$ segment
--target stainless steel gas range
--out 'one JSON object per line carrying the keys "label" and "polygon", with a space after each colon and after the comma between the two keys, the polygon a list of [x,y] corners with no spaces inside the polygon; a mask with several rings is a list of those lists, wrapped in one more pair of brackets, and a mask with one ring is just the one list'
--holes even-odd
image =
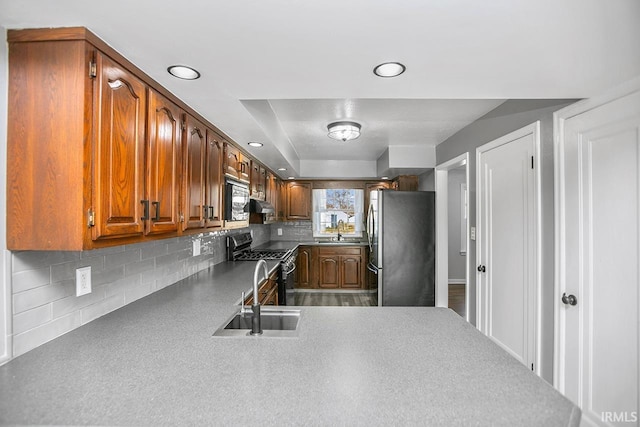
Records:
{"label": "stainless steel gas range", "polygon": [[255,249],[251,248],[253,241],[251,234],[249,232],[232,235],[227,237],[227,253],[229,261],[257,261],[261,259],[266,260],[275,260],[280,261],[280,267],[278,285],[278,300],[280,305],[295,305],[294,300],[294,272],[296,267],[297,249],[286,250],[282,249]]}

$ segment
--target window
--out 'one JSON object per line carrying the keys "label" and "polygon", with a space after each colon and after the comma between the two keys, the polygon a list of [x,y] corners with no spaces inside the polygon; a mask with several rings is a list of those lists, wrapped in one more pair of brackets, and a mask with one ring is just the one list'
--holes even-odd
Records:
{"label": "window", "polygon": [[362,237],[363,227],[363,218],[364,190],[360,189],[314,189],[312,193],[313,197],[313,237],[330,237],[337,236],[338,232],[343,236],[356,237]]}

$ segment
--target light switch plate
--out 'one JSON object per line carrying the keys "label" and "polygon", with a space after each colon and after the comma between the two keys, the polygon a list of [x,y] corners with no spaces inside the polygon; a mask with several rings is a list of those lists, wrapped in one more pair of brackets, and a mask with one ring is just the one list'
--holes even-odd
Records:
{"label": "light switch plate", "polygon": [[91,266],[87,266],[76,269],[76,296],[80,296],[91,293],[92,289],[91,284]]}
{"label": "light switch plate", "polygon": [[282,228],[278,228],[277,230],[277,234],[278,236],[282,236],[283,235],[283,231]]}
{"label": "light switch plate", "polygon": [[201,240],[199,239],[194,239],[193,242],[193,256],[199,256],[201,253]]}

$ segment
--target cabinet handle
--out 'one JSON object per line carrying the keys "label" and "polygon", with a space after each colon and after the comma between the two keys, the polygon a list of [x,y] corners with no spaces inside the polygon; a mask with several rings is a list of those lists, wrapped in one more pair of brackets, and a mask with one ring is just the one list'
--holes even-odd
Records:
{"label": "cabinet handle", "polygon": [[208,207],[209,206],[205,205],[203,207],[203,219],[207,220],[208,218]]}
{"label": "cabinet handle", "polygon": [[140,219],[144,221],[149,220],[149,200],[141,200],[141,202],[143,206],[143,217]]}
{"label": "cabinet handle", "polygon": [[160,221],[160,202],[156,201],[151,203],[155,206],[155,217],[151,220],[156,221]]}
{"label": "cabinet handle", "polygon": [[209,206],[209,219],[212,220],[214,219],[214,206]]}

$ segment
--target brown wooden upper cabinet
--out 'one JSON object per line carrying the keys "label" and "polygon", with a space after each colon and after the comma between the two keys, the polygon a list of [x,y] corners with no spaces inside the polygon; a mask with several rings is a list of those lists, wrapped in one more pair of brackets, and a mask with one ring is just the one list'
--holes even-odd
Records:
{"label": "brown wooden upper cabinet", "polygon": [[96,44],[108,48],[85,28],[67,28],[54,30],[12,30],[8,32],[9,61],[7,228],[7,247],[12,250],[81,250],[140,240],[145,232],[146,195],[145,146],[147,142],[147,84],[129,70],[96,48]]}
{"label": "brown wooden upper cabinet", "polygon": [[311,200],[312,183],[309,181],[293,181],[287,183],[286,190],[286,218],[289,220],[311,220]]}
{"label": "brown wooden upper cabinet", "polygon": [[205,224],[205,218],[208,213],[205,204],[205,191],[206,171],[205,167],[206,159],[206,128],[204,124],[187,114],[185,120],[185,156],[183,178],[185,199],[184,202],[184,216],[183,229],[186,230],[192,228],[203,228]]}
{"label": "brown wooden upper cabinet", "polygon": [[182,121],[183,113],[181,109],[165,97],[150,88],[148,99],[149,104],[148,113],[148,141],[146,153],[146,178],[144,208],[148,210],[145,233],[150,234],[156,234],[170,232],[177,232],[179,227],[180,197],[179,185],[182,171]]}
{"label": "brown wooden upper cabinet", "polygon": [[218,228],[223,226],[223,177],[222,166],[224,151],[224,143],[222,138],[216,133],[207,128],[206,166],[205,204],[206,208],[205,225],[208,228]]}
{"label": "brown wooden upper cabinet", "polygon": [[266,178],[266,168],[254,160],[251,161],[250,190],[250,196],[257,199],[262,200],[266,200],[267,183]]}
{"label": "brown wooden upper cabinet", "polygon": [[225,144],[224,167],[223,167],[225,175],[244,182],[249,183],[250,181],[250,160],[245,157],[240,150],[232,144],[226,142]]}
{"label": "brown wooden upper cabinet", "polygon": [[97,51],[96,58],[97,69],[98,105],[95,120],[97,133],[95,154],[94,177],[96,190],[93,194],[93,205],[95,209],[95,225],[93,232],[93,239],[141,235],[144,231],[144,223],[149,217],[149,206],[143,202],[144,176],[144,160],[147,87],[142,81],[106,56]]}

